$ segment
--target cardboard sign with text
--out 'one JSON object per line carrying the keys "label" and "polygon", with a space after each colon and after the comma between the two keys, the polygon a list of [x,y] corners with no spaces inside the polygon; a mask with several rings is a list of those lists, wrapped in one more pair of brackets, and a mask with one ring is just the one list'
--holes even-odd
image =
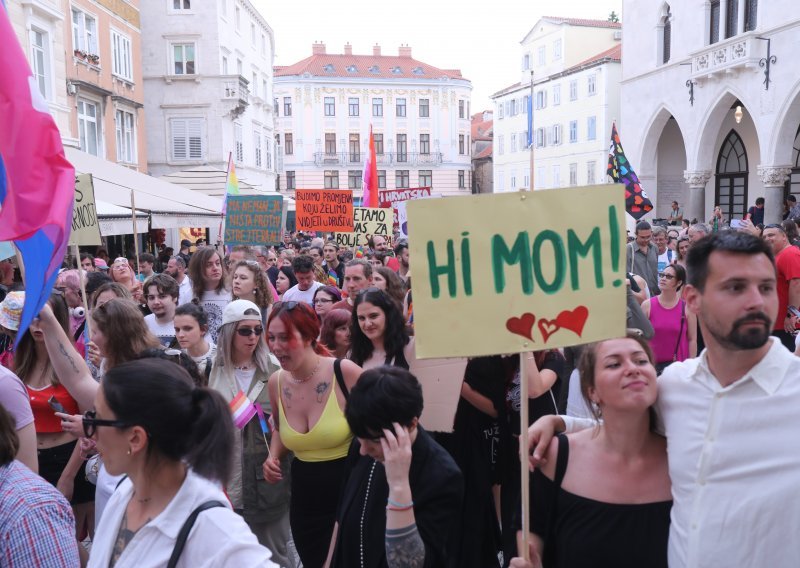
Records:
{"label": "cardboard sign with text", "polygon": [[431,196],[431,187],[421,187],[419,188],[412,188],[388,190],[379,190],[379,203],[381,208],[392,207],[394,220],[393,231],[399,231],[399,226],[400,214],[398,210],[398,204],[406,201],[418,199]]}
{"label": "cardboard sign with text", "polygon": [[352,232],[354,227],[353,216],[353,195],[351,190],[326,189],[320,190],[298,189],[295,194],[296,206],[296,221],[297,231]]}
{"label": "cardboard sign with text", "polygon": [[99,222],[97,215],[92,176],[91,174],[76,175],[75,198],[71,231],[69,241],[69,245],[88,246],[99,246],[102,245]]}
{"label": "cardboard sign with text", "polygon": [[407,204],[411,269],[414,276],[414,313],[417,356],[423,358],[472,356],[521,352],[574,345],[625,335],[626,322],[624,185],[603,185],[590,187],[411,201]]}
{"label": "cardboard sign with text", "polygon": [[227,197],[224,238],[224,242],[226,246],[245,245],[276,245],[282,242],[283,197],[279,195],[232,195]]}
{"label": "cardboard sign with text", "polygon": [[354,229],[352,233],[338,232],[334,235],[338,245],[350,248],[358,246],[366,246],[369,236],[376,235],[381,235],[389,239],[391,234],[390,232],[393,224],[393,216],[391,208],[379,208],[353,207],[354,223]]}

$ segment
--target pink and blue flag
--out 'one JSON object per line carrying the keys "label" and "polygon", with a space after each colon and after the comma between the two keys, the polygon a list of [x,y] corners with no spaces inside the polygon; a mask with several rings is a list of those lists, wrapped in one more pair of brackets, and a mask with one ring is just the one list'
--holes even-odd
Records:
{"label": "pink and blue flag", "polygon": [[66,158],[58,129],[39,90],[35,79],[4,8],[0,8],[0,68],[4,77],[0,81],[0,241],[13,241],[21,254],[25,271],[26,299],[17,336],[17,343],[47,300],[54,284],[67,247],[74,199],[75,175],[74,169]]}

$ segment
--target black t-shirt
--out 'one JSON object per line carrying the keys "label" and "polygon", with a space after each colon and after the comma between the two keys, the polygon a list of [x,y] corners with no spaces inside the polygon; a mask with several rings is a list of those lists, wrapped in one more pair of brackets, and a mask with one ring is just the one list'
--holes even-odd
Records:
{"label": "black t-shirt", "polygon": [[[529,399],[528,403],[529,425],[536,421],[540,417],[551,414],[557,414],[557,402],[560,398],[560,392],[565,366],[565,360],[562,354],[556,350],[547,353],[541,366],[540,371],[547,369],[553,371],[558,377],[549,391],[536,398]],[[511,431],[516,435],[520,435],[520,418],[519,414],[520,402],[520,378],[519,371],[517,371],[506,395],[510,425]],[[527,364],[536,364],[533,360]]]}

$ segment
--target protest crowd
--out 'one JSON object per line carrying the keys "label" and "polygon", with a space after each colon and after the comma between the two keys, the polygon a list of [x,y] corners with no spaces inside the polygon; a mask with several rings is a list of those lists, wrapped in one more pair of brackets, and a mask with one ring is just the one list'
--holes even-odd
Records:
{"label": "protest crowd", "polygon": [[[473,357],[466,363],[451,431],[429,432],[419,423],[425,403],[415,369],[414,309],[407,237],[370,236],[367,245],[345,250],[324,234],[287,233],[281,246],[181,245],[181,253],[160,260],[143,252],[138,275],[125,256],[108,262],[88,254],[66,258],[48,302],[21,338],[17,336],[26,293],[20,273],[10,260],[2,263],[0,407],[0,557],[7,566],[228,566],[335,567],[724,566],[791,566],[799,553],[788,534],[800,527],[796,486],[800,449],[790,426],[800,399],[800,362],[795,345],[800,302],[800,248],[790,241],[785,223],[763,227],[744,222],[738,230],[695,223],[682,229],[639,222],[626,247],[626,335],[582,346],[530,351],[522,378],[519,355]],[[521,507],[520,408],[528,407],[531,470],[528,508]],[[528,556],[518,549],[523,510],[531,516]],[[527,383],[528,401],[521,401],[521,380]]]}

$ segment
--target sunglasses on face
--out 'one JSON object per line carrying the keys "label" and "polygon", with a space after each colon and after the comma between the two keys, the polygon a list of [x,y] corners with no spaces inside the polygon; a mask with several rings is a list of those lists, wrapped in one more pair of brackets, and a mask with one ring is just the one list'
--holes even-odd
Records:
{"label": "sunglasses on face", "polygon": [[96,411],[86,411],[83,416],[83,421],[82,421],[85,437],[90,438],[95,434],[98,426],[112,427],[121,429],[131,427],[132,425],[126,422],[118,420],[112,420],[96,419]]}
{"label": "sunglasses on face", "polygon": [[300,302],[296,301],[282,301],[273,303],[273,310],[278,309],[283,309],[287,311],[290,311],[294,309],[298,306]]}
{"label": "sunglasses on face", "polygon": [[672,280],[676,278],[676,276],[675,275],[663,272],[661,272],[657,274],[659,278],[663,278],[668,280]]}
{"label": "sunglasses on face", "polygon": [[236,330],[237,334],[243,337],[249,337],[253,335],[260,336],[264,330],[262,326],[258,326],[254,328],[240,328]]}

